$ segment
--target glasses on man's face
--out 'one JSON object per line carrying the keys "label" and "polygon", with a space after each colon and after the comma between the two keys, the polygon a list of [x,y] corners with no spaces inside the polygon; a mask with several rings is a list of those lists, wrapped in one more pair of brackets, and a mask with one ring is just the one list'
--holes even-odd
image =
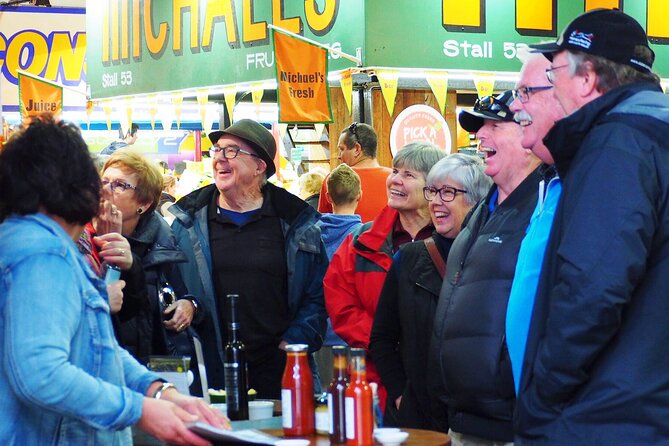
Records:
{"label": "glasses on man's face", "polygon": [[255,154],[243,149],[238,146],[233,145],[222,147],[215,145],[210,148],[209,153],[212,158],[216,156],[216,154],[221,153],[225,159],[233,159],[237,157],[239,153],[243,153],[256,158],[261,158]]}
{"label": "glasses on man's face", "polygon": [[568,64],[564,64],[556,67],[552,67],[545,70],[547,79],[551,84],[555,84],[555,74],[554,72],[559,69],[569,66]]}
{"label": "glasses on man's face", "polygon": [[112,192],[115,193],[125,192],[125,191],[130,189],[135,190],[138,188],[124,181],[120,180],[109,180],[103,179],[101,182],[103,188],[109,186]]}
{"label": "glasses on man's face", "polygon": [[522,103],[526,103],[529,101],[531,94],[535,92],[548,90],[554,88],[551,84],[550,86],[523,87],[521,87],[512,91],[514,99],[518,100]]}
{"label": "glasses on man's face", "polygon": [[462,193],[464,194],[469,193],[465,190],[464,190],[448,186],[443,187],[438,189],[431,186],[423,187],[424,197],[427,201],[432,201],[439,195],[443,202],[449,202],[453,201],[458,193]]}

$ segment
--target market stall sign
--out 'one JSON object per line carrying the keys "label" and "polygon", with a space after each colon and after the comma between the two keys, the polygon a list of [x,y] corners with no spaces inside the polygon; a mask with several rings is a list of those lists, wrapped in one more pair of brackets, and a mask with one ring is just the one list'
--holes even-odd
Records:
{"label": "market stall sign", "polygon": [[323,48],[277,31],[273,31],[274,47],[276,58],[276,72],[278,89],[279,123],[333,123],[327,78],[328,66],[327,51]]}
{"label": "market stall sign", "polygon": [[[158,1],[154,0],[87,0],[87,19],[88,40],[87,57],[88,79],[92,97],[97,99],[109,97],[254,82],[274,79],[275,61],[267,25],[271,24],[354,55],[364,40],[364,3],[357,0],[321,0],[299,1],[271,0],[219,0],[215,1],[187,0]],[[329,53],[331,71],[351,67],[351,62]]]}
{"label": "market stall sign", "polygon": [[[21,70],[49,81],[79,89],[85,94],[85,57],[86,51],[85,10],[81,8],[49,8],[16,7],[4,9],[0,14],[0,94],[3,112],[19,111],[18,77]],[[85,108],[85,95],[66,90],[64,101],[65,109]],[[34,103],[39,108],[41,104]]]}
{"label": "market stall sign", "polygon": [[426,105],[419,104],[410,106],[404,109],[397,117],[392,124],[390,136],[390,144],[391,152],[394,157],[401,148],[410,143],[417,142],[428,142],[433,144],[449,153],[451,150],[451,135],[447,124],[443,116],[435,109]]}
{"label": "market stall sign", "polygon": [[48,113],[56,116],[60,116],[62,112],[63,100],[63,87],[28,74],[20,73],[18,75],[20,112],[23,120],[29,122],[28,118],[38,116],[44,113]]}
{"label": "market stall sign", "polygon": [[669,23],[666,19],[669,11],[666,0],[641,0],[635,1],[609,0],[438,0],[418,2],[414,0],[396,0],[389,4],[386,0],[367,0],[365,11],[366,36],[364,65],[370,67],[398,67],[428,69],[456,69],[518,72],[522,63],[517,59],[518,51],[530,44],[546,40],[554,40],[569,22],[587,9],[598,7],[618,7],[636,19],[647,31],[652,48],[656,54],[654,70],[663,77],[669,77]]}

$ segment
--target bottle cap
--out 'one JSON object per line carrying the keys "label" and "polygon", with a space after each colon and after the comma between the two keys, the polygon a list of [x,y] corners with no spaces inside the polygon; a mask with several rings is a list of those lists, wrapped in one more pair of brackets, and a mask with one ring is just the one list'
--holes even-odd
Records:
{"label": "bottle cap", "polygon": [[365,349],[361,348],[351,348],[350,350],[351,356],[365,356]]}
{"label": "bottle cap", "polygon": [[300,352],[307,351],[308,349],[308,345],[306,344],[289,344],[285,347],[287,352]]}

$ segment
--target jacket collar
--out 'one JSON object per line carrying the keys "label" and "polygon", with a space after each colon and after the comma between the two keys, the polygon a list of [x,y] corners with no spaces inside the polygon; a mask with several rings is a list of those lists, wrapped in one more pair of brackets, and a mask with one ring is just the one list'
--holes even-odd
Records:
{"label": "jacket collar", "polygon": [[551,153],[555,161],[555,165],[560,176],[564,177],[568,171],[571,163],[586,136],[599,121],[615,107],[626,99],[641,91],[648,90],[656,90],[657,86],[650,83],[635,83],[622,86],[611,91],[588,103],[568,116],[557,122],[544,139],[544,143]]}
{"label": "jacket collar", "polygon": [[390,255],[392,252],[392,243],[389,239],[391,236],[395,222],[399,217],[399,213],[395,209],[385,206],[373,221],[362,226],[357,234],[353,238],[353,243],[356,248],[362,251],[374,251],[372,252],[382,251],[386,252]]}

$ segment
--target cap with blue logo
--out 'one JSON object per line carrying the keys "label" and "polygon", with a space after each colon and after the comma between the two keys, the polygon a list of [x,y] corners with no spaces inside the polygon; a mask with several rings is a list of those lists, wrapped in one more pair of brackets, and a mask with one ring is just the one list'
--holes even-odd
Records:
{"label": "cap with blue logo", "polygon": [[[619,10],[599,8],[583,13],[568,24],[557,41],[541,44],[529,45],[533,51],[542,53],[552,62],[553,54],[563,50],[579,51],[601,57],[621,64],[628,65],[642,72],[651,72],[655,56],[649,45],[645,31],[635,19]],[[637,47],[646,47],[649,51],[645,58],[637,51]]]}

